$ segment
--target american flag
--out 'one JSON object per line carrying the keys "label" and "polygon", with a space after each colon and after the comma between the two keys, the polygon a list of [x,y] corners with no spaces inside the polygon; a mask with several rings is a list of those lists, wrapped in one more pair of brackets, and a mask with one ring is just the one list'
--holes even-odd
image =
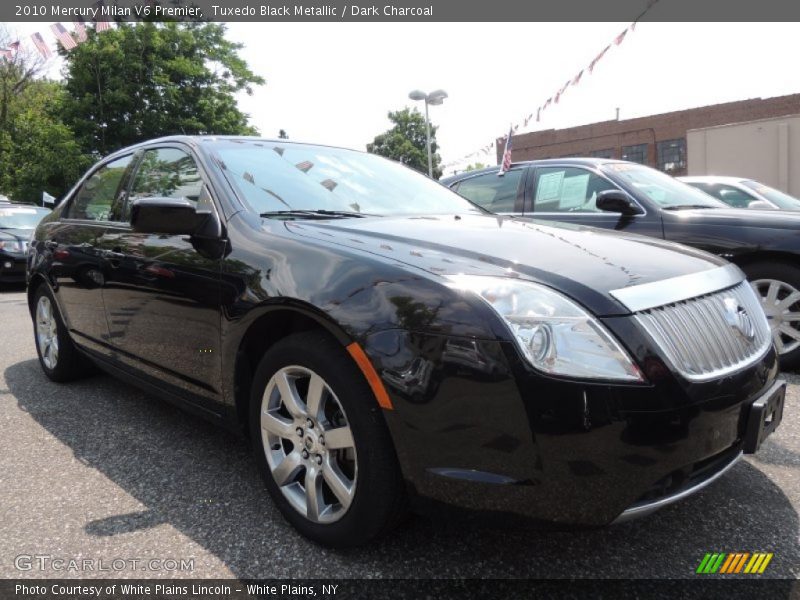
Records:
{"label": "american flag", "polygon": [[66,50],[70,50],[77,47],[77,44],[61,23],[57,23],[50,26],[53,33],[65,49]]}
{"label": "american flag", "polygon": [[[98,32],[104,31],[110,29],[111,25],[108,20],[95,20],[95,30]],[[93,8],[96,8],[101,15],[104,8],[105,8],[105,4],[104,0],[99,0],[94,5],[93,3]]]}
{"label": "american flag", "polygon": [[39,32],[37,32],[31,35],[32,41],[43,58],[48,59],[53,55],[50,49],[47,45],[42,36]]}
{"label": "american flag", "polygon": [[512,162],[512,140],[513,128],[511,126],[506,140],[504,153],[500,171],[499,170],[498,176],[504,175],[511,168]]}
{"label": "american flag", "polygon": [[[75,35],[78,41],[78,42],[82,43],[87,41],[87,37],[85,24],[82,20],[74,21],[75,31]],[[78,19],[82,19],[79,16]]]}

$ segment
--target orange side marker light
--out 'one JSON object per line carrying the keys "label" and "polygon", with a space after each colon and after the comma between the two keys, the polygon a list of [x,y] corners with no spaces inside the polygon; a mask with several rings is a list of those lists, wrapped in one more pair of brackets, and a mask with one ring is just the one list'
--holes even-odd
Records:
{"label": "orange side marker light", "polygon": [[366,378],[375,396],[380,407],[389,410],[393,410],[393,405],[383,384],[378,374],[375,370],[369,359],[361,347],[356,341],[346,347],[346,348]]}

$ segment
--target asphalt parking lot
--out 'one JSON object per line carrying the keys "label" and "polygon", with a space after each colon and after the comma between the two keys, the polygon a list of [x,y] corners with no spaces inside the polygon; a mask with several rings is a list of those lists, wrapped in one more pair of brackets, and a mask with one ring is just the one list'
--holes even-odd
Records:
{"label": "asphalt parking lot", "polygon": [[[244,441],[104,374],[67,385],[52,384],[39,370],[23,288],[0,289],[0,577],[144,577],[263,578],[303,577],[404,578],[430,577],[453,578],[642,578],[691,577],[705,552],[774,552],[774,557],[764,577],[797,578],[800,573],[800,375],[784,374],[790,382],[783,424],[755,456],[741,461],[728,474],[697,495],[645,519],[601,530],[568,532],[442,528],[421,518],[413,518],[392,536],[368,548],[340,552],[322,549],[304,540],[280,517],[264,490]],[[58,572],[34,562],[29,570],[18,570],[19,555],[100,561],[193,559],[193,570],[142,570],[141,565],[117,571]]]}

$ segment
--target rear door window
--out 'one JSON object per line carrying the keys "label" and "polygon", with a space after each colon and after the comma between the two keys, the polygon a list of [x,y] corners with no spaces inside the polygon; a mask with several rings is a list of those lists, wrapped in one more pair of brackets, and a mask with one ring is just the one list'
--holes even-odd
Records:
{"label": "rear door window", "polygon": [[476,176],[461,181],[457,189],[459,194],[485,209],[495,213],[518,212],[516,207],[524,172],[524,169],[514,169],[501,176],[496,172]]}
{"label": "rear door window", "polygon": [[134,155],[128,155],[112,161],[101,167],[88,178],[73,197],[67,212],[67,218],[95,221],[109,221],[111,217],[111,210],[112,206],[124,192],[128,171]]}

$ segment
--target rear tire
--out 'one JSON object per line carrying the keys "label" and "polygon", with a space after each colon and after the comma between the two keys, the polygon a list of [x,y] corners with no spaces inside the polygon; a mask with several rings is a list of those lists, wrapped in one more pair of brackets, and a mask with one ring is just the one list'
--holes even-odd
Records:
{"label": "rear tire", "polygon": [[66,382],[81,378],[86,376],[94,371],[94,364],[76,349],[67,331],[50,288],[47,284],[42,284],[35,290],[33,303],[34,309],[33,318],[35,343],[40,365],[46,376],[54,382]]}
{"label": "rear tire", "polygon": [[270,348],[261,360],[254,374],[249,415],[249,426],[256,461],[270,495],[285,518],[304,536],[322,545],[340,547],[361,545],[386,533],[398,523],[405,511],[405,492],[392,442],[380,408],[363,375],[341,345],[325,333],[315,331],[291,335]]}
{"label": "rear tire", "polygon": [[790,264],[781,262],[755,262],[742,267],[761,301],[771,327],[774,341],[779,355],[780,367],[785,370],[796,369],[800,366],[800,268]]}

